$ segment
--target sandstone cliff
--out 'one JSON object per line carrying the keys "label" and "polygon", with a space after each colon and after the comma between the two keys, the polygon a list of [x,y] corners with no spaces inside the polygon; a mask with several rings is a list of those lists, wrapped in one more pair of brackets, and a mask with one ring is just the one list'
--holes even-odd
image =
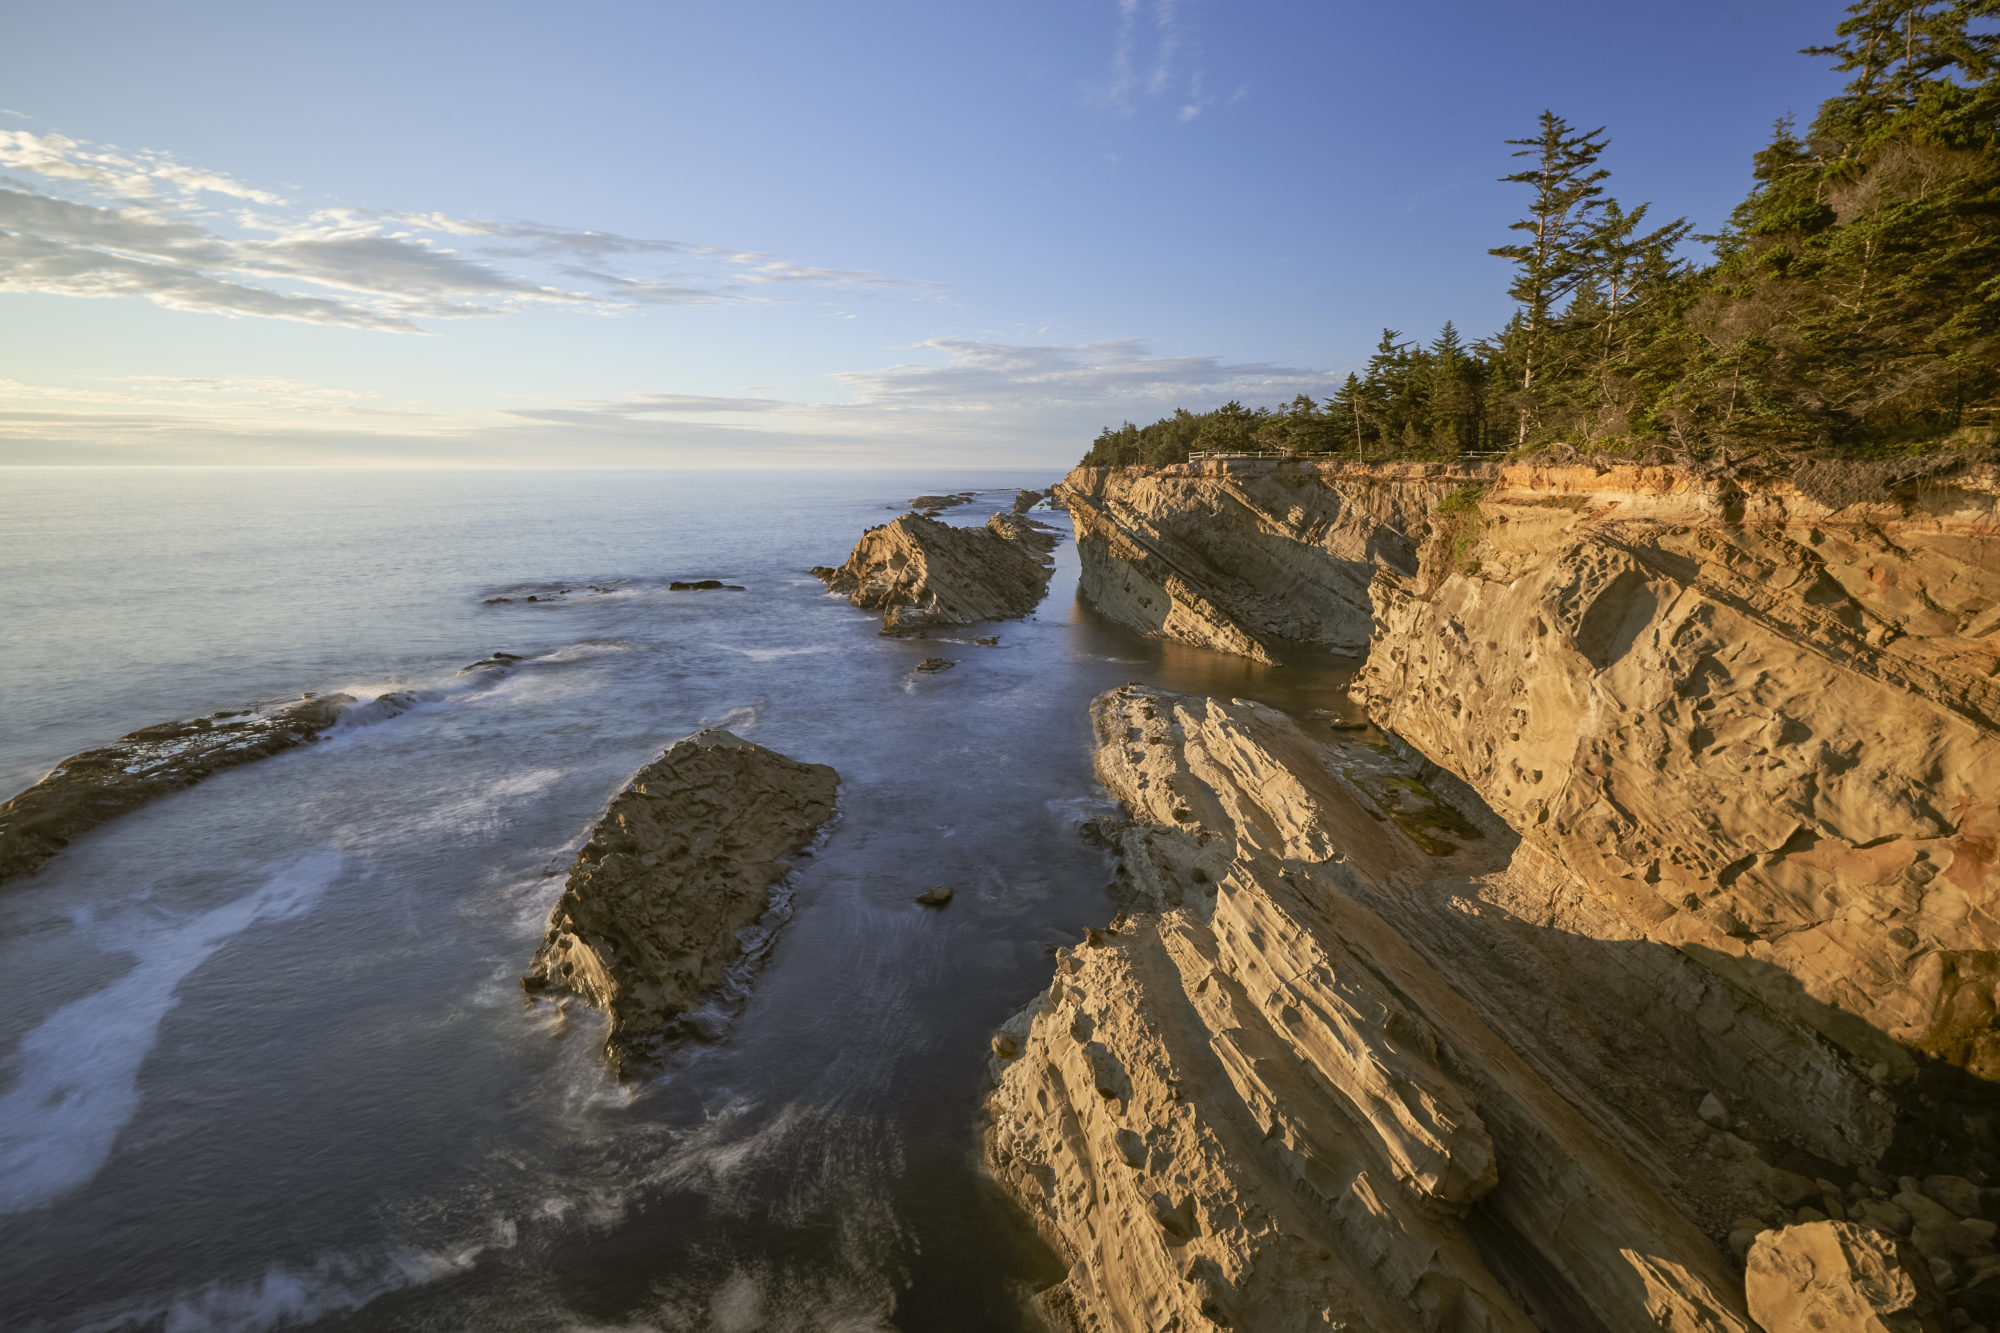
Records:
{"label": "sandstone cliff", "polygon": [[1081,592],[1102,613],[1143,632],[1269,661],[1281,654],[1281,640],[1303,641],[1354,654],[1367,649],[1372,628],[1368,586],[1378,567],[1413,574],[1429,514],[1446,495],[1486,475],[1490,469],[1425,465],[1390,465],[1368,468],[1265,462],[1213,462],[1160,469],[1075,468],[1057,488],[1056,498],[1072,515],[1081,565]]}
{"label": "sandstone cliff", "polygon": [[68,757],[41,780],[0,806],[0,882],[31,874],[77,836],[170,792],[186,788],[217,772],[266,757],[312,741],[338,720],[351,695],[306,696],[291,703],[157,725],[133,732],[108,745]]}
{"label": "sandstone cliff", "polygon": [[723,984],[730,967],[746,956],[744,937],[772,905],[771,887],[784,875],[781,859],[804,848],[833,812],[839,777],[829,766],[801,763],[716,729],[680,741],[636,775],[612,802],[580,854],[522,986],[532,995],[574,993],[610,1015],[607,1052],[615,1069],[660,1051],[678,1019]]}
{"label": "sandstone cliff", "polygon": [[1017,513],[999,513],[977,528],[957,527],[914,513],[866,531],[841,568],[817,567],[813,571],[833,592],[847,596],[859,608],[884,611],[884,634],[912,634],[934,628],[1027,616],[1045,595],[1053,566],[1050,556],[1058,537],[1044,525]]}
{"label": "sandstone cliff", "polygon": [[[1932,1327],[1931,1282],[1964,1321],[2000,1322],[2000,1192],[1995,846],[2000,840],[1995,631],[2000,622],[2000,501],[1986,472],[1838,509],[1785,482],[1705,481],[1668,471],[1265,468],[1248,476],[1214,467],[1122,476],[1074,474],[1063,485],[1106,611],[1201,643],[1278,636],[1339,643],[1365,625],[1370,649],[1355,692],[1396,740],[1380,754],[1247,704],[1130,693],[1099,702],[1100,776],[1138,819],[1122,836],[1121,884],[1141,913],[1061,958],[1056,986],[999,1041],[989,1156],[1075,1269],[1044,1305],[1085,1328],[1269,1327],[1640,1329],[1748,1327],[1743,1261],[1796,1231],[1763,1294],[1801,1283],[1789,1311],[1878,1310],[1881,1327]],[[1854,1270],[1822,1291],[1803,1278],[1818,1245]],[[1867,1228],[1876,1241],[1807,1240],[1826,1218]],[[1345,600],[1366,570],[1366,612]],[[1135,595],[1105,606],[1108,578]],[[1887,1288],[1877,1269],[1915,1265]]]}

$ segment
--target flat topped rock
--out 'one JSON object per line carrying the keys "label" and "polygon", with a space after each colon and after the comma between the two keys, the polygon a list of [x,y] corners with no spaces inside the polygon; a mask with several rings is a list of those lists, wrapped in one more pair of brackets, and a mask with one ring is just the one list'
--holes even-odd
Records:
{"label": "flat topped rock", "polygon": [[723,984],[728,968],[747,953],[742,936],[770,907],[772,886],[785,874],[781,859],[803,849],[832,814],[840,778],[831,766],[802,763],[721,730],[707,730],[679,742],[639,772],[613,800],[580,853],[522,985],[532,995],[574,993],[610,1015],[606,1052],[617,1071],[663,1048],[677,1020]]}
{"label": "flat topped rock", "polygon": [[1059,538],[1044,525],[1016,514],[996,514],[982,527],[956,527],[913,513],[865,532],[843,567],[812,570],[832,591],[847,596],[859,608],[885,611],[883,633],[900,634],[1028,615],[1044,596],[1054,566],[1049,554]]}
{"label": "flat topped rock", "polygon": [[[0,882],[30,875],[75,837],[115,817],[225,769],[258,760],[317,739],[355,700],[347,694],[308,695],[289,703],[162,724],[135,731],[110,744],[66,758],[43,779],[0,806]],[[465,670],[502,668],[518,659],[510,654],[498,654]]]}

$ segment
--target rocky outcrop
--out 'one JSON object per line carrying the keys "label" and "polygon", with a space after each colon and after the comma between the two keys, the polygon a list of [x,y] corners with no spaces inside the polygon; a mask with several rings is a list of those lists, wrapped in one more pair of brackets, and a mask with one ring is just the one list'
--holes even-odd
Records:
{"label": "rocky outcrop", "polygon": [[[1851,1221],[1874,1237],[1839,1241],[1856,1275],[1867,1245],[1918,1288],[1934,1280],[1957,1322],[2000,1319],[2000,1140],[2000,897],[2000,480],[1976,468],[1855,503],[1808,486],[1641,469],[1209,466],[1066,479],[1093,601],[1136,624],[1255,656],[1274,640],[1370,636],[1355,695],[1394,742],[1381,753],[1241,703],[1130,694],[1099,705],[1100,776],[1139,818],[1119,835],[1123,892],[1141,912],[1062,957],[1055,987],[997,1043],[991,1160],[1076,1268],[1044,1304],[1088,1327],[1355,1327],[1744,1328],[1746,1257],[1823,1249],[1818,1223]],[[1352,581],[1366,573],[1368,609],[1336,632]],[[1347,520],[1339,558],[1325,535]]]}
{"label": "rocky outcrop", "polygon": [[1480,810],[1454,807],[1434,769],[1302,726],[1267,707],[1126,688],[1094,704],[1099,776],[1135,818],[1120,834],[1122,892],[1135,911],[1058,956],[1056,983],[995,1042],[990,1163],[1073,1267],[1066,1282],[1040,1299],[1048,1315],[1085,1329],[1746,1329],[1740,1281],[1698,1219],[1768,1205],[1756,1183],[1765,1169],[1748,1143],[1706,1132],[1675,1039],[1647,1040],[1643,1058],[1622,1062],[1604,1044],[1600,1022],[1638,1021],[1657,998],[1571,995],[1558,986],[1570,942],[1508,920],[1546,887],[1534,868],[1513,865],[1514,837]]}
{"label": "rocky outcrop", "polygon": [[1047,526],[1015,513],[994,514],[983,527],[957,527],[913,513],[866,531],[843,566],[812,570],[835,593],[847,596],[859,608],[884,611],[884,634],[913,634],[936,628],[1026,616],[1045,594],[1054,564],[1049,556],[1058,538]]}
{"label": "rocky outcrop", "polygon": [[1897,1123],[1884,1092],[1921,1111],[1916,1096],[1982,1095],[2000,1078],[1993,985],[2000,979],[2000,639],[2000,488],[1987,473],[1836,512],[1788,487],[1699,481],[1667,470],[1510,469],[1472,505],[1440,519],[1414,576],[1380,576],[1374,588],[1378,638],[1355,689],[1378,722],[1463,780],[1568,874],[1570,903],[1552,909],[1662,946],[1708,975],[1731,1012],[1750,1007],[1816,1039],[1820,1059],[1782,1071],[1744,1051],[1739,1092],[1815,1154],[1839,1163],[1874,1162],[1900,1132],[1910,1153],[1928,1131],[1945,1132],[1994,1171],[2000,1156],[1946,1124]]}
{"label": "rocky outcrop", "polygon": [[1443,498],[1490,475],[1491,468],[1412,464],[1361,468],[1330,464],[1237,461],[1198,463],[1158,469],[1075,468],[1056,489],[1056,501],[1071,513],[1078,545],[1082,594],[1104,615],[1146,633],[1272,662],[1282,656],[1288,639],[1355,654],[1366,649],[1373,629],[1368,585],[1378,567],[1413,574],[1429,514]]}
{"label": "rocky outcrop", "polygon": [[731,970],[768,942],[773,887],[784,875],[784,858],[803,850],[833,813],[839,778],[830,766],[801,763],[717,729],[681,740],[645,768],[616,796],[580,853],[522,985],[530,995],[576,994],[608,1014],[607,1054],[618,1071],[659,1052],[681,1031],[680,1020],[725,983]]}
{"label": "rocky outcrop", "polygon": [[1039,490],[1023,489],[1018,492],[1012,504],[1012,513],[1025,514],[1052,495],[1053,488]]}
{"label": "rocky outcrop", "polygon": [[152,726],[64,760],[43,779],[0,806],[0,882],[30,875],[75,837],[166,794],[188,787],[215,773],[313,741],[336,722],[354,698],[346,694],[308,695],[292,702]]}

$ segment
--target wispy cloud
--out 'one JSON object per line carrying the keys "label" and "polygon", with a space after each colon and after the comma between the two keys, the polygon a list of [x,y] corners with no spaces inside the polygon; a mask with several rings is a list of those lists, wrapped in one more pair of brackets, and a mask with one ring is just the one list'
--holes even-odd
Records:
{"label": "wispy cloud", "polygon": [[1182,73],[1183,56],[1199,56],[1187,11],[1193,0],[1115,0],[1116,14],[1111,51],[1104,79],[1084,85],[1086,100],[1121,116],[1130,116],[1149,102],[1175,107],[1175,116],[1182,124],[1192,120],[1214,102],[1203,96],[1201,70]]}
{"label": "wispy cloud", "polygon": [[52,134],[0,129],[0,166],[41,180],[0,179],[0,292],[36,292],[79,297],[139,296],[172,309],[408,333],[426,331],[424,322],[564,307],[597,311],[787,299],[768,293],[775,285],[842,291],[864,288],[935,294],[937,285],[865,270],[808,265],[757,251],[572,228],[533,221],[497,221],[341,207],[300,210],[277,194],[155,152],[130,152]]}

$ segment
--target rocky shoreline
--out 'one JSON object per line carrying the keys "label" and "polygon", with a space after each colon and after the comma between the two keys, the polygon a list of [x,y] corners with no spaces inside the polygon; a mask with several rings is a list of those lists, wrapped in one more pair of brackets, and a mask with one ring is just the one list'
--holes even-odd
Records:
{"label": "rocky shoreline", "polygon": [[0,805],[0,883],[31,875],[78,836],[169,793],[189,787],[213,774],[312,742],[336,723],[354,698],[347,694],[306,695],[295,701],[157,725],[132,732],[114,742],[67,758],[37,783]]}
{"label": "rocky shoreline", "polygon": [[1134,629],[1269,660],[1288,638],[1368,655],[1353,692],[1391,739],[1380,748],[1315,732],[1258,705],[1127,688],[1094,704],[1099,776],[1132,817],[1115,835],[1125,916],[1059,957],[1056,983],[995,1039],[988,1161],[1072,1269],[1038,1304],[1048,1323],[1074,1329],[1931,1329],[2000,1326],[1997,844],[2000,840],[2000,483],[1980,468],[1845,506],[1790,484],[1640,469],[1211,463],[1154,470],[1076,470],[1057,491],[1076,521],[1085,597]]}

